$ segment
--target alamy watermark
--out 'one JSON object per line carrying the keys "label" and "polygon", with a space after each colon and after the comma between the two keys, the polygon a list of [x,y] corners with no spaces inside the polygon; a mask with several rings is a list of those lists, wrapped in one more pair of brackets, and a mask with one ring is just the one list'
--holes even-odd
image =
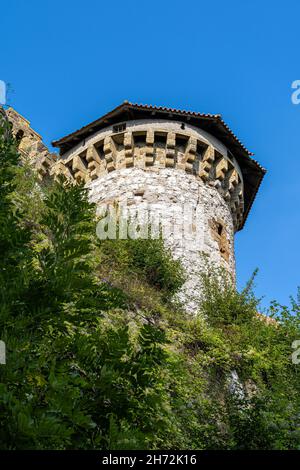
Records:
{"label": "alamy watermark", "polygon": [[7,88],[6,83],[2,80],[0,80],[0,105],[6,105],[7,95]]}
{"label": "alamy watermark", "polygon": [[109,239],[157,239],[161,237],[166,240],[171,239],[180,241],[184,240],[190,243],[196,243],[197,249],[201,250],[203,239],[203,211],[201,207],[190,204],[154,203],[153,204],[145,202],[139,205],[130,205],[127,200],[117,205],[111,204],[104,204],[97,210],[101,218],[97,225],[96,230],[98,238],[102,240]]}
{"label": "alamy watermark", "polygon": [[300,103],[300,80],[294,80],[292,83],[291,87],[293,91],[291,95],[291,100],[294,105],[299,105]]}
{"label": "alamy watermark", "polygon": [[0,340],[0,364],[6,364],[6,346],[4,341]]}
{"label": "alamy watermark", "polygon": [[294,340],[292,344],[292,349],[296,350],[292,353],[292,363],[297,365],[300,364],[300,340]]}

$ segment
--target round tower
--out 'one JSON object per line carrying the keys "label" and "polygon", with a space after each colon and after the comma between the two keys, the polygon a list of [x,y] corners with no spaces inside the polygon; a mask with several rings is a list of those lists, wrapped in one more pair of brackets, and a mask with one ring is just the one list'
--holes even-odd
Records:
{"label": "round tower", "polygon": [[161,225],[165,244],[171,249],[174,257],[180,259],[186,272],[187,279],[179,295],[189,312],[196,311],[200,288],[200,274],[207,261],[224,268],[235,280],[234,234],[243,226],[265,172],[218,115],[203,114],[158,107],[138,105],[126,102],[104,116],[79,130],[52,144],[60,149],[60,158],[52,168],[52,172],[65,174],[68,178],[78,181],[84,181],[90,190],[90,199],[100,207],[107,205],[127,207],[129,214],[143,214],[143,222],[147,213],[147,222]]}

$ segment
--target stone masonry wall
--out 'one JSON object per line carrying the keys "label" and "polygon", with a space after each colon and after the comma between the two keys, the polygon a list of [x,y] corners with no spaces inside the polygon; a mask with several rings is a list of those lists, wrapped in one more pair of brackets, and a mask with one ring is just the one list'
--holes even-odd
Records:
{"label": "stone masonry wall", "polygon": [[[200,282],[200,273],[204,270],[206,254],[208,261],[217,266],[223,266],[235,278],[234,241],[234,230],[230,210],[215,188],[206,186],[201,180],[196,180],[193,175],[188,175],[182,170],[163,169],[146,171],[136,168],[131,168],[116,171],[94,181],[89,184],[91,201],[96,203],[99,208],[116,201],[127,204],[132,215],[135,208],[158,211],[161,215],[161,219],[164,223],[168,222],[170,229],[168,236],[164,238],[174,257],[180,259],[187,275],[187,280],[178,296],[188,312],[196,312],[201,289]],[[216,228],[216,224],[222,227],[223,233],[219,234]]]}
{"label": "stone masonry wall", "polygon": [[8,119],[12,126],[12,131],[18,143],[18,149],[22,159],[28,161],[36,170],[40,180],[50,177],[50,170],[55,160],[56,156],[54,153],[50,153],[44,142],[43,144],[42,138],[38,133],[31,128],[29,121],[12,108],[9,108],[6,113]]}

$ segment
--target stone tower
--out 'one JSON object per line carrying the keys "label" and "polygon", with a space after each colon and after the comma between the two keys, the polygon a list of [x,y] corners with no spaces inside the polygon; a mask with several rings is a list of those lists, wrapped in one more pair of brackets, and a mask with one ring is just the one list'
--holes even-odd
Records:
{"label": "stone tower", "polygon": [[168,230],[162,233],[175,258],[180,258],[188,277],[179,297],[185,304],[187,311],[196,311],[200,290],[199,275],[207,261],[224,268],[235,280],[234,234],[243,227],[265,172],[224,122],[220,115],[204,114],[160,107],[140,105],[125,102],[115,109],[93,122],[53,143],[60,151],[60,155],[55,162],[51,155],[44,153],[38,166],[40,176],[62,173],[73,181],[84,181],[90,190],[90,199],[100,207],[104,204],[126,205],[131,212],[144,209],[160,215],[160,221],[166,222]]}
{"label": "stone tower", "polygon": [[[203,114],[160,107],[140,105],[125,102],[112,111],[88,125],[53,143],[60,151],[60,158],[53,167],[53,173],[64,173],[68,178],[84,181],[90,189],[90,199],[99,205],[116,202],[120,204],[124,202],[133,209],[151,207],[151,211],[159,211],[163,221],[169,220],[169,230],[165,241],[176,258],[180,258],[187,274],[187,280],[180,295],[188,311],[194,311],[199,293],[199,274],[203,269],[204,257],[218,266],[223,266],[235,279],[234,234],[243,227],[265,172],[224,122],[220,115]],[[178,237],[178,227],[183,221],[189,227]]]}

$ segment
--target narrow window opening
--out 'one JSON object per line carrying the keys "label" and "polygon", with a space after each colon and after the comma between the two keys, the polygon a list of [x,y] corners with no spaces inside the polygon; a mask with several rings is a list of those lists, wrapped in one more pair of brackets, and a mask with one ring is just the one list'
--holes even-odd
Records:
{"label": "narrow window opening", "polygon": [[86,151],[80,153],[79,156],[86,169],[88,168],[88,163],[86,159],[87,154],[87,150],[84,150]]}
{"label": "narrow window opening", "polygon": [[188,142],[188,136],[181,135],[177,135],[176,133],[176,148],[177,146],[179,150],[184,151]]}
{"label": "narrow window opening", "polygon": [[138,145],[145,145],[146,143],[146,134],[145,132],[143,133],[134,134],[134,143]]}
{"label": "narrow window opening", "polygon": [[71,158],[69,161],[65,163],[65,165],[69,170],[72,176],[74,177],[75,172],[73,170],[73,162]]}
{"label": "narrow window opening", "polygon": [[162,145],[166,145],[167,138],[167,134],[165,133],[155,133],[155,143]]}
{"label": "narrow window opening", "polygon": [[196,151],[199,156],[202,157],[202,156],[207,148],[209,146],[205,144],[205,143],[198,140],[197,143],[197,147]]}
{"label": "narrow window opening", "polygon": [[16,138],[15,136],[17,143],[18,148],[24,136],[24,131],[20,129],[19,129],[16,134]]}
{"label": "narrow window opening", "polygon": [[122,123],[120,124],[114,125],[113,128],[113,132],[120,133],[120,132],[124,132],[126,129],[126,123]]}
{"label": "narrow window opening", "polygon": [[214,220],[214,219],[210,221],[211,233],[213,238],[218,244],[219,250],[221,255],[227,262],[229,261],[230,253],[230,243],[227,236],[226,231],[225,225],[221,222]]}
{"label": "narrow window opening", "polygon": [[105,158],[104,149],[104,141],[100,141],[102,142],[96,144],[95,147],[97,153],[100,159],[103,160]]}
{"label": "narrow window opening", "polygon": [[120,133],[113,135],[112,138],[115,145],[117,151],[121,151],[124,147],[124,133]]}
{"label": "narrow window opening", "polygon": [[223,230],[223,226],[221,224],[217,224],[217,232],[219,236],[222,236]]}

